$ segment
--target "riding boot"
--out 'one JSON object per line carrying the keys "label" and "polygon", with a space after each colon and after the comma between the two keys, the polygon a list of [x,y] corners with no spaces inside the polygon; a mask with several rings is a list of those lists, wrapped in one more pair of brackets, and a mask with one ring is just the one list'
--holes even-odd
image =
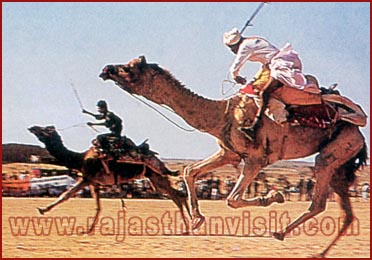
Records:
{"label": "riding boot", "polygon": [[256,131],[257,129],[262,116],[262,114],[268,98],[266,97],[269,95],[263,94],[261,97],[261,102],[260,106],[259,106],[255,117],[252,123],[248,126],[240,127],[239,130],[243,132],[248,138],[251,141],[255,140],[256,136]]}

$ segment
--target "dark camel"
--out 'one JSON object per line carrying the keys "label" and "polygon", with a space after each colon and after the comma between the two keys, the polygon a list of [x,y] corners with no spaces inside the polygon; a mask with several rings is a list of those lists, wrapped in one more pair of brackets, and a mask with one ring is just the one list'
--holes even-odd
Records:
{"label": "dark camel", "polygon": [[339,121],[329,128],[308,127],[286,123],[280,126],[265,116],[256,134],[256,139],[252,143],[239,129],[238,115],[243,113],[246,119],[252,121],[257,111],[257,106],[253,100],[248,98],[242,103],[242,97],[238,95],[226,100],[209,100],[194,93],[187,89],[167,71],[156,64],[148,64],[143,56],[122,65],[107,65],[99,76],[104,80],[111,80],[122,89],[131,94],[140,95],[158,104],[163,104],[171,108],[189,124],[195,128],[208,133],[217,138],[220,150],[209,158],[188,166],[184,171],[184,175],[188,188],[192,212],[192,228],[198,228],[205,221],[205,217],[201,214],[196,194],[195,183],[198,176],[226,164],[230,164],[236,168],[243,160],[244,166],[236,185],[227,198],[227,205],[233,208],[239,208],[249,206],[268,206],[274,202],[283,203],[285,198],[279,193],[273,193],[266,197],[260,197],[249,199],[244,199],[244,192],[262,168],[281,160],[300,158],[318,153],[313,171],[316,179],[315,193],[310,208],[282,230],[273,234],[275,238],[281,240],[296,227],[325,210],[326,206],[328,187],[331,186],[341,199],[341,207],[345,214],[342,228],[332,242],[319,256],[325,256],[328,251],[344,233],[353,220],[353,213],[347,190],[350,184],[354,179],[356,170],[366,163],[367,151],[364,137],[357,126],[345,121]]}
{"label": "dark camel", "polygon": [[[61,203],[72,197],[79,191],[88,186],[93,186],[97,206],[95,218],[88,232],[92,232],[98,221],[99,214],[101,210],[99,192],[100,186],[127,183],[129,180],[143,178],[145,177],[149,179],[156,190],[166,194],[171,198],[180,210],[184,223],[188,228],[188,220],[184,212],[184,206],[190,216],[190,211],[188,206],[187,199],[178,191],[172,188],[168,176],[159,170],[159,164],[163,163],[154,155],[147,159],[136,162],[132,161],[126,162],[117,161],[113,160],[109,161],[108,166],[110,173],[108,174],[96,152],[93,147],[86,151],[81,153],[74,152],[69,150],[64,146],[62,141],[54,126],[41,127],[39,126],[34,126],[28,129],[32,133],[45,145],[50,154],[56,158],[59,164],[82,172],[83,178],[75,184],[72,188],[60,195],[56,201],[44,208],[38,208],[39,212],[43,214],[49,211]],[[122,199],[122,205],[124,209],[124,204]]]}

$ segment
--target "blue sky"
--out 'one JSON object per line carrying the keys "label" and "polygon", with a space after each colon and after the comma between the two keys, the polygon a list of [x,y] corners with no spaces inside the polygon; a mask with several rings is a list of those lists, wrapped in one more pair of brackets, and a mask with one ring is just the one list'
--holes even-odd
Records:
{"label": "blue sky", "polygon": [[[158,151],[163,158],[204,158],[218,150],[214,137],[197,131],[192,133],[185,132],[171,124],[155,112],[137,101],[115,86],[98,78],[99,73],[106,64],[124,63],[143,54],[149,62],[154,62],[170,70],[174,76],[195,92],[208,98],[221,99],[227,97],[221,94],[221,83],[226,78],[229,67],[234,57],[222,43],[222,34],[234,27],[241,28],[259,3],[224,3],[2,3],[2,55],[3,74],[2,83],[2,143],[21,143],[41,145],[26,129],[33,125],[55,125],[62,137],[66,146],[77,151],[86,150],[97,133],[82,124],[93,120],[82,113],[71,86],[75,87],[85,108],[95,113],[97,100],[104,99],[108,101],[110,109],[124,119],[124,133],[138,143],[147,138],[153,150]],[[263,36],[279,48],[289,41],[301,57],[305,73],[315,75],[323,87],[338,82],[340,92],[362,106],[369,116],[370,110],[370,3],[311,3],[280,3],[272,2],[263,8],[245,34]],[[260,64],[248,63],[242,72],[247,78],[253,77]],[[370,144],[370,123],[362,131]],[[187,127],[181,118],[165,112],[174,120]],[[79,123],[81,127],[70,127]],[[101,132],[107,131],[101,127]]]}

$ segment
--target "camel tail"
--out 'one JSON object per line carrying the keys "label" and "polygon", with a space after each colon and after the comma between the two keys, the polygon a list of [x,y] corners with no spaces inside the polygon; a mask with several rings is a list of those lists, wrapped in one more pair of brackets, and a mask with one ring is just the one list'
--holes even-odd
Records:
{"label": "camel tail", "polygon": [[343,167],[345,170],[346,174],[346,178],[349,184],[351,184],[355,181],[356,175],[355,173],[360,169],[367,164],[368,157],[367,146],[365,142],[362,148],[357,155],[344,164]]}

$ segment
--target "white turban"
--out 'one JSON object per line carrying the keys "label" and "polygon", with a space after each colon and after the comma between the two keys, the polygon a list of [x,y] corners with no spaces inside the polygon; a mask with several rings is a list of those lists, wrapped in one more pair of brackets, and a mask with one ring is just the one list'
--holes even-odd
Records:
{"label": "white turban", "polygon": [[237,43],[238,43],[241,38],[241,34],[239,32],[237,28],[233,28],[231,31],[224,33],[223,38],[224,44],[227,45],[233,45]]}

